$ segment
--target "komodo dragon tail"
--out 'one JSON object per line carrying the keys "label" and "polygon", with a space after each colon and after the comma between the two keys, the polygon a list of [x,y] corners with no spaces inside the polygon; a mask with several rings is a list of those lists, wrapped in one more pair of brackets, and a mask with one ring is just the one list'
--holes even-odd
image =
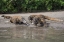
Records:
{"label": "komodo dragon tail", "polygon": [[56,21],[63,22],[63,20],[55,18],[50,17],[46,16],[45,15],[45,19],[53,21]]}

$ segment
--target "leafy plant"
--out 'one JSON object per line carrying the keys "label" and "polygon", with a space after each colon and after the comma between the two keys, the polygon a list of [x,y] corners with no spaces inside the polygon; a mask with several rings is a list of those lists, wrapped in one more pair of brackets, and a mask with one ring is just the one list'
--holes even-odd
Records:
{"label": "leafy plant", "polygon": [[38,11],[42,11],[47,10],[45,11],[55,10],[64,9],[64,0],[0,0],[0,13],[9,13],[22,12],[31,12]]}

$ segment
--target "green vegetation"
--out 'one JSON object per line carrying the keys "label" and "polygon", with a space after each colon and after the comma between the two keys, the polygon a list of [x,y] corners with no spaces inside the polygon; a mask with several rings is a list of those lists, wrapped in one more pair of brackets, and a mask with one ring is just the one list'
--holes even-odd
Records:
{"label": "green vegetation", "polygon": [[22,12],[32,12],[39,11],[43,11],[46,10],[44,11],[55,10],[64,9],[64,0],[0,0],[0,13],[9,13]]}

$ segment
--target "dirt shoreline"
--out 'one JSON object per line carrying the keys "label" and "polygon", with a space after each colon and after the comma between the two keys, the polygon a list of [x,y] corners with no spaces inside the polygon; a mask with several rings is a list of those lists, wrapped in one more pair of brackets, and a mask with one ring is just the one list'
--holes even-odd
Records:
{"label": "dirt shoreline", "polygon": [[[10,14],[3,14],[6,15],[17,15],[28,16],[34,14],[41,14],[53,17],[64,17],[63,14],[64,16],[64,11],[59,11],[55,12],[45,12],[33,13],[22,13]],[[1,13],[0,16],[2,15]]]}

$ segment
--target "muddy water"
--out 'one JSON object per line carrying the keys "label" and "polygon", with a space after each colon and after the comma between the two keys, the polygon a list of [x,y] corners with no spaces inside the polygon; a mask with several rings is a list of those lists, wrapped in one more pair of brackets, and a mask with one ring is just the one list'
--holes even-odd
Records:
{"label": "muddy water", "polygon": [[[30,24],[29,26],[22,24],[24,25],[16,25],[6,21],[10,21],[7,19],[0,19],[0,42],[43,42],[41,41],[46,42],[64,42],[64,22],[57,22],[51,21],[47,21],[47,23],[51,23],[49,25],[49,27],[35,27],[35,26]],[[28,19],[26,17],[24,18]],[[62,17],[61,19],[63,19]],[[29,20],[27,20],[27,21],[28,21]]]}

